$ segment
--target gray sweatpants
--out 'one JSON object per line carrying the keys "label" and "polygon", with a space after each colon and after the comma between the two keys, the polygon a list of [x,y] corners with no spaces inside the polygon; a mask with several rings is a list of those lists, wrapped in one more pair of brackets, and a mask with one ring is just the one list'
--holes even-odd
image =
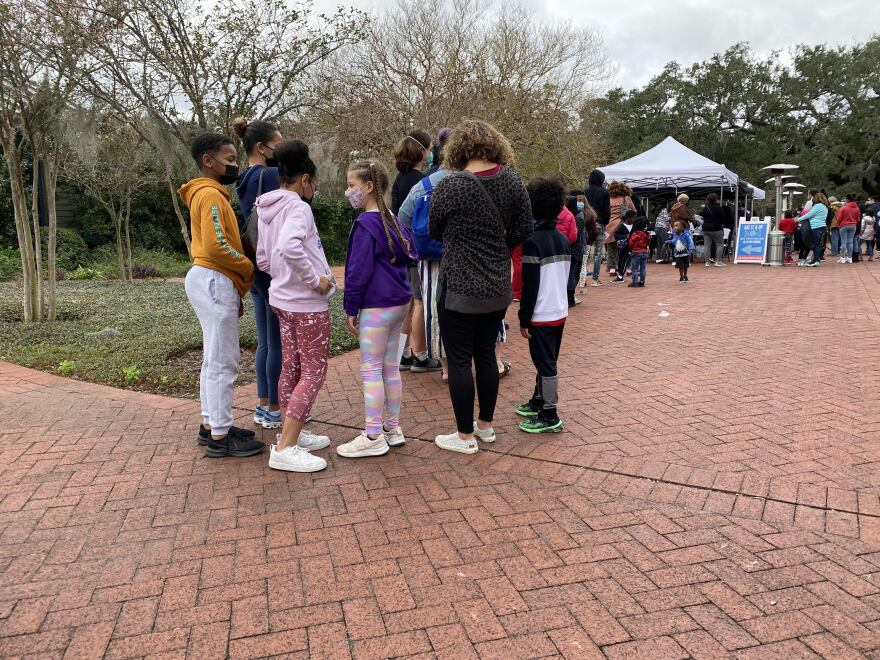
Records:
{"label": "gray sweatpants", "polygon": [[185,285],[187,296],[199,320],[203,335],[203,359],[200,376],[200,392],[201,414],[205,424],[210,425],[213,436],[224,436],[233,424],[233,411],[232,407],[235,381],[238,375],[240,355],[238,310],[241,298],[231,279],[223,273],[199,266],[193,266],[186,275]]}
{"label": "gray sweatpants", "polygon": [[[716,262],[722,262],[724,246],[723,241],[723,229],[716,231],[703,231],[704,241],[704,258],[707,263],[710,259],[714,258]],[[714,255],[712,250],[714,243]]]}

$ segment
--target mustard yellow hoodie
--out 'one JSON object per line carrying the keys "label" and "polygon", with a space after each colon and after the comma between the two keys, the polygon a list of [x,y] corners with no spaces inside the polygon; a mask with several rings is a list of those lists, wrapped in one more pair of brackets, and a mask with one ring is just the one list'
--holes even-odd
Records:
{"label": "mustard yellow hoodie", "polygon": [[236,217],[230,203],[230,196],[228,190],[218,182],[209,178],[202,177],[191,180],[182,186],[178,192],[183,202],[189,207],[191,222],[191,253],[193,264],[223,273],[231,279],[242,297],[246,294],[253,282],[253,266],[249,259],[244,255]]}

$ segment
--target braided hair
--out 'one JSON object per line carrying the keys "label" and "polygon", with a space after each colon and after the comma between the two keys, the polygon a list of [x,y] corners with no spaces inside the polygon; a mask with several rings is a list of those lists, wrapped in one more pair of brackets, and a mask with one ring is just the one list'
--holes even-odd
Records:
{"label": "braided hair", "polygon": [[391,262],[396,263],[396,253],[393,243],[392,233],[396,234],[407,253],[412,254],[411,244],[403,234],[398,222],[385,203],[385,195],[389,185],[389,176],[385,167],[377,161],[366,160],[353,163],[348,170],[364,183],[372,182],[375,195],[385,234]]}

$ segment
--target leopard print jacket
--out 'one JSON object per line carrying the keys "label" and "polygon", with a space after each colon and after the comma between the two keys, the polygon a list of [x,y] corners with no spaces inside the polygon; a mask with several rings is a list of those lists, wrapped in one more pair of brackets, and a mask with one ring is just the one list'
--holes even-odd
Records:
{"label": "leopard print jacket", "polygon": [[[504,166],[496,174],[478,177],[462,172],[455,172],[441,181],[433,193],[430,206],[429,233],[434,240],[442,241],[444,251],[440,266],[440,291],[446,290],[445,305],[447,309],[463,313],[478,314],[505,309],[512,302],[510,251],[533,233],[533,223],[529,195],[515,168]],[[498,211],[491,204],[486,193],[491,197]]]}

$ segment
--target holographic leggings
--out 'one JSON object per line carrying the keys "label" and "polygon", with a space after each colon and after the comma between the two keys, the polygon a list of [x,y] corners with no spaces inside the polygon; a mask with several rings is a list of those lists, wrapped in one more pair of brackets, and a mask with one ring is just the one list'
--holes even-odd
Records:
{"label": "holographic leggings", "polygon": [[402,389],[398,358],[398,351],[401,328],[409,308],[407,304],[401,306],[386,308],[374,308],[362,309],[359,316],[359,343],[361,355],[361,370],[363,382],[366,424],[365,429],[368,434],[379,434],[383,432],[383,422],[389,430],[398,426],[402,395]]}

